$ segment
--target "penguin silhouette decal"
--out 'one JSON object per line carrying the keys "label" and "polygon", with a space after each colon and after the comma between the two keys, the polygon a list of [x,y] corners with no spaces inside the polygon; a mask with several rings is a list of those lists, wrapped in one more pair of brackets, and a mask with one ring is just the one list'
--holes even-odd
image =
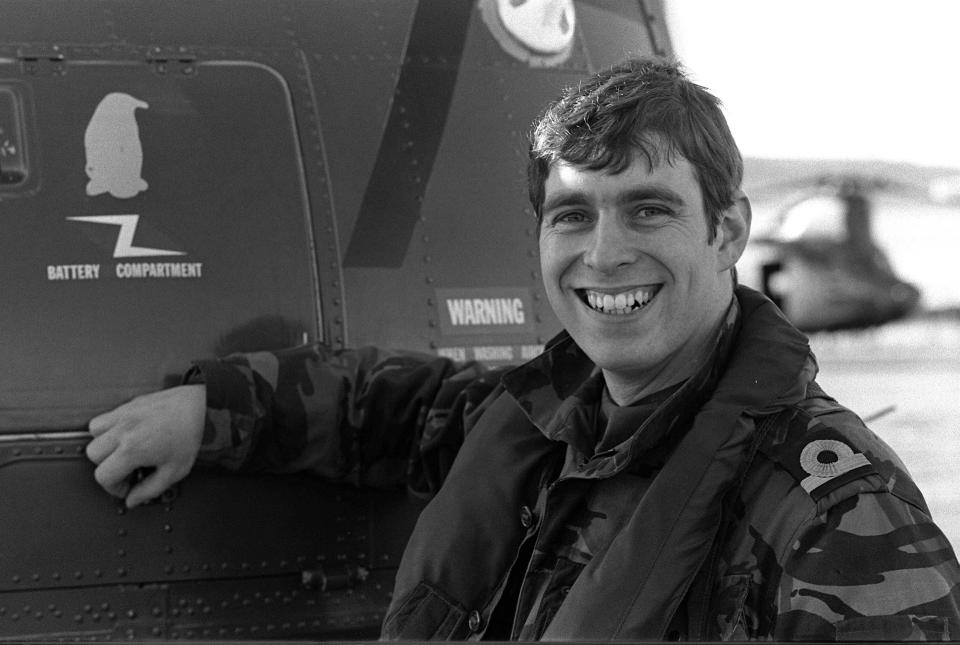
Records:
{"label": "penguin silhouette decal", "polygon": [[86,152],[86,172],[90,180],[86,188],[87,196],[93,196],[108,193],[114,197],[124,199],[134,197],[148,188],[148,183],[141,178],[143,154],[135,112],[137,108],[149,108],[148,104],[128,94],[116,92],[105,96],[97,107],[86,129],[84,140]]}

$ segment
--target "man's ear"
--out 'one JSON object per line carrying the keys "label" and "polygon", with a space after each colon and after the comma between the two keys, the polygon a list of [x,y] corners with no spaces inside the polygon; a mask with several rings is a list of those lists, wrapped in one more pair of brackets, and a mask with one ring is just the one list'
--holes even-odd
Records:
{"label": "man's ear", "polygon": [[741,256],[747,243],[749,237],[752,219],[752,209],[748,198],[742,190],[737,190],[734,195],[734,202],[730,207],[723,211],[717,234],[718,250],[718,271],[722,271],[732,268]]}

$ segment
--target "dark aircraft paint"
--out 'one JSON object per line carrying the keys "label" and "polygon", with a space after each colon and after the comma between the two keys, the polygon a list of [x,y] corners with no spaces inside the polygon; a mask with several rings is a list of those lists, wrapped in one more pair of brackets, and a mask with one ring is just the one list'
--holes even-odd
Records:
{"label": "dark aircraft paint", "polygon": [[[578,0],[568,51],[531,52],[498,23],[498,6],[515,10],[525,3],[494,0],[200,0],[196,2],[131,2],[123,0],[0,0],[0,294],[0,359],[0,519],[0,639],[128,640],[372,638],[378,634],[402,549],[422,502],[401,491],[359,490],[300,475],[232,475],[200,468],[154,503],[129,512],[97,486],[85,455],[85,420],[138,394],[176,383],[191,359],[323,340],[335,347],[373,344],[493,363],[530,359],[557,329],[540,285],[535,224],[526,206],[524,184],[525,133],[541,107],[565,85],[630,53],[670,53],[661,5],[653,0]],[[98,108],[129,110],[116,133],[95,126]],[[119,158],[110,143],[130,142],[103,182],[102,162]]]}
{"label": "dark aircraft paint", "polygon": [[344,267],[398,267],[402,264],[420,214],[420,209],[446,122],[463,52],[466,34],[474,3],[470,0],[429,0],[418,5],[414,15],[409,41],[372,174],[365,190],[361,209],[343,263]]}

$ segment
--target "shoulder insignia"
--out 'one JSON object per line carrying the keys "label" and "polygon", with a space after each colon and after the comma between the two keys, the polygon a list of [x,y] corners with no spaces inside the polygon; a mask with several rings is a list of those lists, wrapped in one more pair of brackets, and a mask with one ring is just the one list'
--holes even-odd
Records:
{"label": "shoulder insignia", "polygon": [[790,428],[784,433],[771,433],[761,447],[761,451],[791,474],[815,502],[848,483],[871,474],[878,474],[876,467],[848,438],[835,429],[819,423],[808,415],[802,413],[795,416],[790,423]]}
{"label": "shoulder insignia", "polygon": [[809,475],[800,481],[801,486],[809,493],[813,494],[821,487],[844,475],[852,474],[857,477],[873,470],[871,462],[861,453],[855,453],[851,447],[842,441],[831,439],[820,439],[811,441],[804,446],[799,455],[800,467]]}

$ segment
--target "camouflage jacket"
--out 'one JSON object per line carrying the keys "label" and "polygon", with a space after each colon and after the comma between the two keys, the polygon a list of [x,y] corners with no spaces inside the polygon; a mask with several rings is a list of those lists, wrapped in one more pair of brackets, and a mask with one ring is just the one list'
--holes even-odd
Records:
{"label": "camouflage jacket", "polygon": [[611,451],[593,454],[583,437],[595,438],[596,370],[570,339],[562,336],[541,357],[503,376],[443,360],[365,350],[335,354],[318,347],[197,364],[208,385],[209,414],[204,457],[239,468],[285,470],[306,468],[335,479],[383,485],[404,480],[417,492],[437,493],[420,518],[401,565],[383,636],[404,638],[691,639],[773,638],[783,640],[954,638],[960,628],[958,563],[898,458],[851,413],[824,394],[812,381],[816,368],[805,339],[762,296],[742,288],[737,295],[741,313],[704,370],[655,408],[636,435]]}

